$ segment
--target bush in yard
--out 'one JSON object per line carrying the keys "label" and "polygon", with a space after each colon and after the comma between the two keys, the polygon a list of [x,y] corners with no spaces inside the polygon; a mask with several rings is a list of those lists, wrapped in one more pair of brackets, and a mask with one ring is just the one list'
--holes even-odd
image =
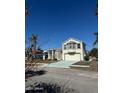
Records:
{"label": "bush in yard", "polygon": [[84,58],[85,61],[89,61],[89,56],[87,54]]}
{"label": "bush in yard", "polygon": [[30,90],[26,90],[25,93],[79,93],[75,90],[70,88],[60,85],[54,83],[50,83],[40,82],[41,83],[37,83],[34,85],[30,85]]}

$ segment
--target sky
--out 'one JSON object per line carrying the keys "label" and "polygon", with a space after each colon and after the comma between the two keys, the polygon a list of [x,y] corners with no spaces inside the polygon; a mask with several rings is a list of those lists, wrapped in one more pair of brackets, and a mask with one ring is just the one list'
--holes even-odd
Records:
{"label": "sky", "polygon": [[74,38],[82,41],[86,44],[86,48],[87,50],[91,50],[94,46],[93,47],[93,43],[96,37],[95,38],[94,32],[98,32],[98,20],[95,14],[97,2],[97,0],[25,0],[26,5],[27,9],[28,7],[29,15],[25,17],[25,36],[26,42],[25,46],[28,47],[29,47],[29,39],[33,33],[38,35],[38,46],[42,47],[40,48],[46,50],[50,48],[61,48],[62,42],[63,42],[69,38]]}

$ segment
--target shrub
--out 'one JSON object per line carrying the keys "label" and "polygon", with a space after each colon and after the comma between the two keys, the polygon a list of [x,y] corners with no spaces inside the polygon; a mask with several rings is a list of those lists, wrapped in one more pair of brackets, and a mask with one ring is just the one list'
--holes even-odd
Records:
{"label": "shrub", "polygon": [[84,58],[85,61],[89,61],[89,56],[87,54]]}
{"label": "shrub", "polygon": [[49,83],[39,82],[41,83],[36,83],[36,84],[32,86],[31,84],[30,86],[30,90],[26,90],[25,93],[79,93],[75,90],[70,88],[60,85],[53,83]]}

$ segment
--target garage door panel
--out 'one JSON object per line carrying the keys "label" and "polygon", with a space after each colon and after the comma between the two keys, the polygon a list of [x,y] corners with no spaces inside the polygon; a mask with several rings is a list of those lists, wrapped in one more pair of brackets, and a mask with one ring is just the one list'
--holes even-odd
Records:
{"label": "garage door panel", "polygon": [[67,60],[72,61],[70,60],[75,61],[80,61],[80,54],[65,54],[65,60]]}

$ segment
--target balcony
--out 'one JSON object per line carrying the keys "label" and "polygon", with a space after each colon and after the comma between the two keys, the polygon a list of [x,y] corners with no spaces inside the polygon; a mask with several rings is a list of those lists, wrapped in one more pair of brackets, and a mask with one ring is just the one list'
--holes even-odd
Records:
{"label": "balcony", "polygon": [[72,54],[76,53],[76,49],[69,49],[66,51],[70,54]]}

